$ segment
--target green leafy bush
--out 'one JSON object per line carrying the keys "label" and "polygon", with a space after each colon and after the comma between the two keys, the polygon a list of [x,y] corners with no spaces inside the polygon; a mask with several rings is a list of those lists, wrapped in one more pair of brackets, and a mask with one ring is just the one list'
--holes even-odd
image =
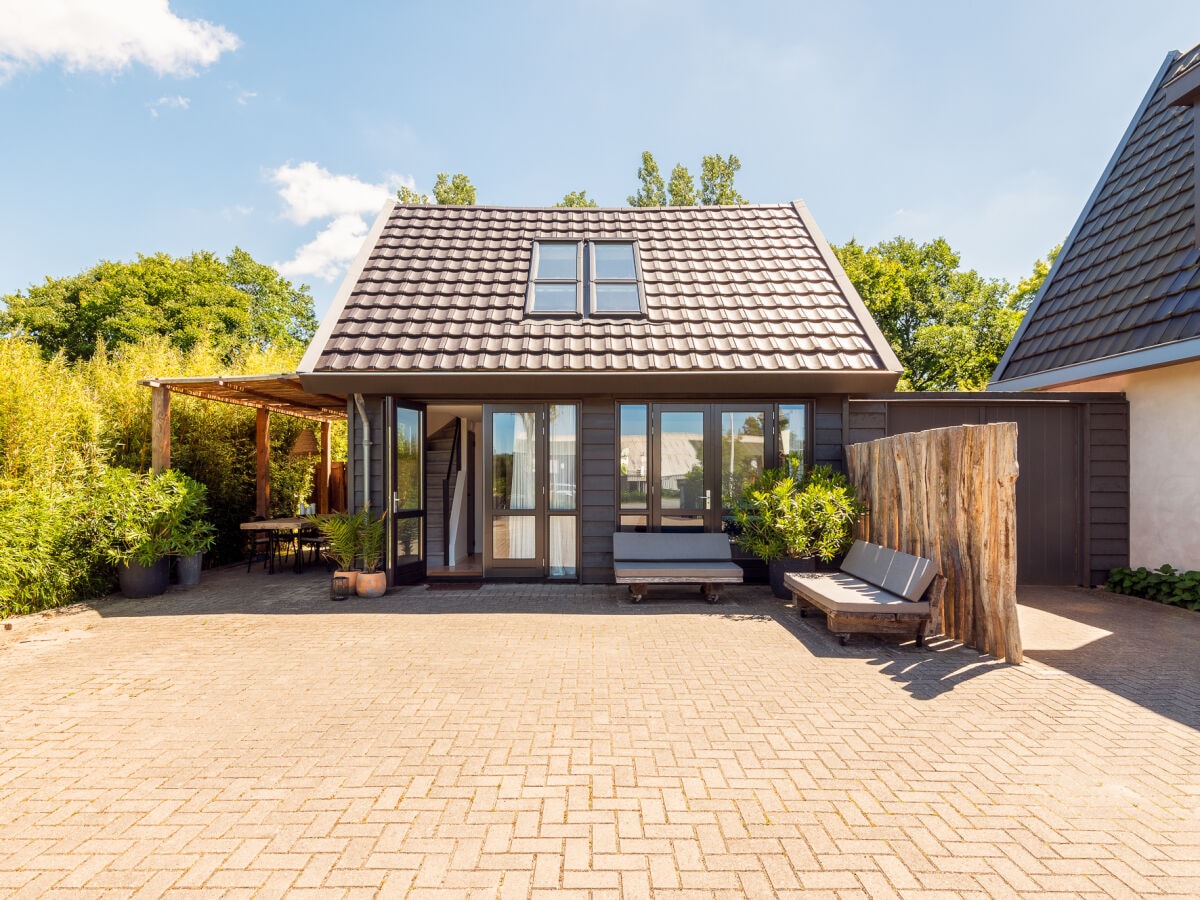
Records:
{"label": "green leafy bush", "polygon": [[1179,606],[1195,611],[1200,611],[1200,571],[1179,572],[1170,565],[1164,565],[1154,570],[1143,567],[1133,569],[1126,567],[1111,569],[1105,587],[1112,592],[1154,600],[1168,605]]}
{"label": "green leafy bush", "polygon": [[846,550],[852,542],[854,525],[862,513],[862,507],[846,477],[827,466],[816,467],[798,480],[791,465],[766,470],[744,489],[739,504],[733,512],[731,532],[739,546],[769,563],[782,558],[816,557],[827,563]]}

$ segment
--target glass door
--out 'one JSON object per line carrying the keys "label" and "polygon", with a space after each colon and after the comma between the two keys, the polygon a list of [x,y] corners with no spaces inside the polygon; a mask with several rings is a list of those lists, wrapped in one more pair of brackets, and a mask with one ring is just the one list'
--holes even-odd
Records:
{"label": "glass door", "polygon": [[724,530],[725,523],[731,520],[733,510],[738,503],[745,486],[759,476],[766,466],[767,449],[773,446],[771,438],[771,408],[766,405],[723,405],[714,407],[713,412],[719,442],[717,448],[718,458],[713,487],[718,493],[720,501],[718,530]]}
{"label": "glass door", "polygon": [[657,475],[650,487],[651,520],[663,532],[700,532],[711,530],[712,488],[708,477],[711,467],[707,458],[705,432],[705,406],[663,405],[653,407],[652,453]]}
{"label": "glass door", "polygon": [[393,584],[408,584],[422,580],[426,573],[424,543],[425,509],[424,460],[424,406],[394,400],[392,472],[392,510]]}
{"label": "glass door", "polygon": [[485,472],[487,505],[485,531],[485,574],[540,577],[545,575],[545,467],[542,463],[544,436],[543,406],[486,406],[484,411],[485,423]]}
{"label": "glass door", "polygon": [[576,579],[579,556],[579,473],[578,407],[572,404],[485,405],[485,480],[487,485],[484,558],[485,576]]}

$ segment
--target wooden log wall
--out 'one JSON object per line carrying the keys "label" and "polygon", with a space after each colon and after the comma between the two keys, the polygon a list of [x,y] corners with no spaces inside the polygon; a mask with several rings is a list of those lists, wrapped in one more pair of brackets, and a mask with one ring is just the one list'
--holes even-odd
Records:
{"label": "wooden log wall", "polygon": [[1016,529],[1017,425],[1011,421],[987,425],[967,425],[903,434],[846,447],[850,478],[870,509],[866,540],[934,560],[947,580],[940,631],[955,640],[1017,665],[1023,657],[1016,610]]}

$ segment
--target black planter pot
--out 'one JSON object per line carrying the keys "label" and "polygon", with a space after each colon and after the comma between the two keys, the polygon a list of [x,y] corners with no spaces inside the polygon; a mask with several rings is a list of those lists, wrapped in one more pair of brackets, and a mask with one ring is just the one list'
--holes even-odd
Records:
{"label": "black planter pot", "polygon": [[781,599],[791,599],[791,593],[784,584],[785,574],[799,572],[815,572],[815,560],[811,557],[805,558],[784,558],[768,563],[768,570],[770,585],[775,596]]}
{"label": "black planter pot", "polygon": [[143,566],[133,561],[117,566],[121,593],[128,598],[143,598],[161,595],[166,591],[169,582],[170,566],[170,558],[164,558],[149,566]]}

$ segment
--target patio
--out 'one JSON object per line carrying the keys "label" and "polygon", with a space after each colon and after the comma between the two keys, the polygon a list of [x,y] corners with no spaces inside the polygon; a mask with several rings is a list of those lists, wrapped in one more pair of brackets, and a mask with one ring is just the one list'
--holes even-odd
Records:
{"label": "patio", "polygon": [[757,586],[737,587],[717,608],[662,590],[635,608],[613,586],[487,586],[473,591],[406,589],[380,599],[330,603],[322,574],[262,576],[235,569],[206,573],[201,587],[155,600],[120,600],[19,620],[0,637],[0,892],[18,896],[366,896],[527,897],[562,891],[604,896],[1200,895],[1200,615],[1080,589],[1021,588],[1025,665],[1009,667],[944,641],[927,651],[862,638],[842,648],[817,620],[800,619]]}

